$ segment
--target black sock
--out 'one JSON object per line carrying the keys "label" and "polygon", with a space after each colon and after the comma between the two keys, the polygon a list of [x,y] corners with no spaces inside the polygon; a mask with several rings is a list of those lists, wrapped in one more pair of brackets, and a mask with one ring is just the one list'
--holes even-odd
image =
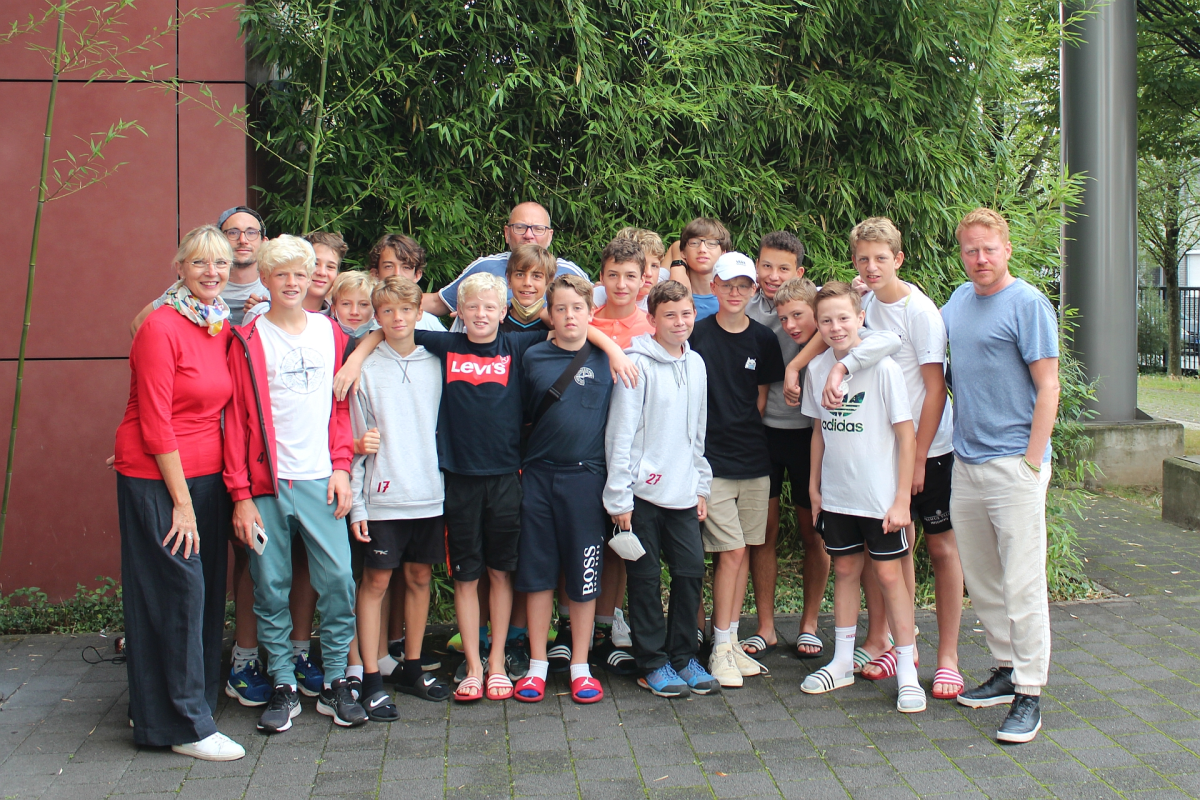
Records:
{"label": "black sock", "polygon": [[403,670],[401,679],[405,686],[415,686],[423,672],[421,665],[421,659],[406,659],[403,662]]}
{"label": "black sock", "polygon": [[381,673],[377,671],[373,672],[364,672],[362,683],[361,697],[367,698],[377,692],[383,691],[383,683]]}

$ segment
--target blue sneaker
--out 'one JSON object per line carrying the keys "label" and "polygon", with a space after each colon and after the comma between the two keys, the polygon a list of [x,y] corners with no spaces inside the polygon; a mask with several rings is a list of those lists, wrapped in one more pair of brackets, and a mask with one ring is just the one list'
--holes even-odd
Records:
{"label": "blue sneaker", "polygon": [[294,658],[294,672],[299,692],[308,697],[317,697],[324,688],[324,677],[323,672],[309,661],[307,652],[303,652]]}
{"label": "blue sneaker", "polygon": [[271,684],[261,672],[259,663],[256,659],[251,661],[240,671],[235,671],[231,668],[230,676],[226,684],[225,693],[228,697],[236,700],[242,705],[248,707],[255,707],[265,705],[270,699],[273,693],[273,688]]}
{"label": "blue sneaker", "polygon": [[639,685],[650,690],[655,695],[668,698],[680,698],[685,697],[691,692],[687,683],[668,663],[637,680]]}
{"label": "blue sneaker", "polygon": [[684,669],[678,672],[679,677],[686,681],[691,693],[699,695],[705,695],[719,693],[721,688],[719,681],[705,669],[696,659],[692,658]]}

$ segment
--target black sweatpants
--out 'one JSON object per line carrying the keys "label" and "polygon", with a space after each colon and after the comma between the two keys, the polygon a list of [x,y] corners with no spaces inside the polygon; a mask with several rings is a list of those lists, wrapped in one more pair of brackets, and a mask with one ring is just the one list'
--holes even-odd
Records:
{"label": "black sweatpants", "polygon": [[[633,654],[640,669],[647,674],[669,662],[677,670],[684,668],[697,653],[696,622],[705,571],[704,556],[696,507],[675,510],[662,508],[635,496],[631,525],[646,552],[639,560],[626,563]],[[665,620],[662,611],[660,554],[667,564],[671,579],[668,614]]]}
{"label": "black sweatpants", "polygon": [[129,703],[135,741],[140,745],[165,746],[199,741],[217,731],[213,718],[222,681],[221,661],[228,541],[232,507],[220,473],[187,479],[200,536],[200,550],[184,560],[182,545],[174,557],[162,542],[171,528],[173,504],[164,481],[129,477],[118,474],[118,505],[121,539],[123,600],[128,662]]}

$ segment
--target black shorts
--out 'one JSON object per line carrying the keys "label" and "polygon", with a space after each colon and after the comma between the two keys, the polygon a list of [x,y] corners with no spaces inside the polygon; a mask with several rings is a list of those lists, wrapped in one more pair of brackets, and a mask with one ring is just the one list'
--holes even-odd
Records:
{"label": "black shorts", "polygon": [[469,582],[481,578],[486,568],[509,572],[517,568],[522,492],[519,473],[487,476],[468,476],[445,471],[444,518],[447,534],[446,540],[452,578],[457,581]]}
{"label": "black shorts", "polygon": [[883,561],[901,558],[909,552],[909,544],[904,530],[886,534],[883,531],[882,519],[855,516],[826,511],[821,511],[816,527],[824,541],[827,552],[833,557],[858,553],[865,549],[873,560]]}
{"label": "black shorts", "polygon": [[445,526],[442,516],[429,518],[385,520],[371,520],[366,524],[371,541],[363,544],[365,568],[381,570],[397,569],[402,563],[435,564],[440,563],[445,559]]}
{"label": "black shorts", "polygon": [[921,520],[923,529],[926,534],[936,534],[943,533],[952,529],[949,509],[950,503],[954,456],[952,451],[943,455],[927,459],[926,465],[924,489],[918,494],[913,496],[911,504],[911,514],[913,518]]}
{"label": "black shorts", "polygon": [[809,491],[812,428],[782,429],[768,427],[766,431],[771,465],[769,498],[773,499],[781,496],[785,471],[790,479],[792,488],[792,498],[794,505],[811,510]]}
{"label": "black shorts", "polygon": [[605,532],[611,523],[601,501],[607,475],[593,473],[584,466],[561,467],[531,463],[522,472],[522,490],[523,494],[519,559],[515,582],[516,592],[541,592],[556,588],[560,571],[564,575],[567,596],[573,601],[586,603],[599,595]]}

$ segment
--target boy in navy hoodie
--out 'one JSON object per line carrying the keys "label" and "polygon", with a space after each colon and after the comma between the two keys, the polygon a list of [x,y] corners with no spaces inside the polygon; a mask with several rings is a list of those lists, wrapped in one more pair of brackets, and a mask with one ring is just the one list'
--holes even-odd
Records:
{"label": "boy in navy hoodie", "polygon": [[[235,331],[228,357],[234,392],[225,412],[225,483],[234,501],[233,528],[239,540],[255,549],[250,560],[260,641],[266,649],[274,691],[257,725],[261,732],[276,733],[288,730],[300,709],[289,635],[291,624],[288,601],[292,579],[292,535],[301,535],[309,556],[321,619],[325,684],[318,697],[317,710],[342,726],[358,726],[368,721],[345,679],[347,653],[354,634],[354,585],[344,519],[351,506],[349,479],[353,445],[348,404],[333,398],[332,381],[349,339],[334,322],[321,314],[305,311],[302,304],[316,260],[312,246],[301,238],[284,235],[266,244],[259,251],[258,268],[271,296],[271,309]],[[266,532],[265,544],[256,529]]]}

